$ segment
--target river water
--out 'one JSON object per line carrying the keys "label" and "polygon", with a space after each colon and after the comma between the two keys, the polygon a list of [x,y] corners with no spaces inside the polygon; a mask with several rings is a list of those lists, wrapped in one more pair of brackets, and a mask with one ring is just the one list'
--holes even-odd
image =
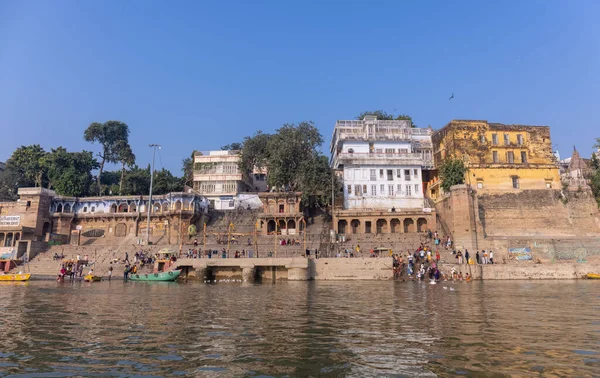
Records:
{"label": "river water", "polygon": [[49,281],[0,285],[0,376],[58,377],[69,376],[118,376],[282,377],[469,376],[600,376],[600,281],[538,281],[441,283],[437,285],[411,282],[291,282],[272,284],[133,283],[113,282],[61,284]]}

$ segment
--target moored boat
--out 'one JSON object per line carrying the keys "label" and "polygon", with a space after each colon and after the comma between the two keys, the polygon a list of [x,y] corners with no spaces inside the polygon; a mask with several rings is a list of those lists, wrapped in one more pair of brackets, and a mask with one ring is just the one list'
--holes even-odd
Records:
{"label": "moored boat", "polygon": [[87,282],[98,282],[102,280],[102,277],[100,276],[91,275],[87,275],[85,276],[84,277],[84,281]]}
{"label": "moored boat", "polygon": [[129,275],[129,280],[134,281],[172,281],[176,280],[179,276],[181,272],[180,270],[171,270],[171,271],[143,274],[139,274],[137,273]]}
{"label": "moored boat", "polygon": [[590,279],[600,279],[600,274],[589,273],[588,275],[587,273],[587,278]]}
{"label": "moored boat", "polygon": [[14,274],[4,274],[0,275],[0,281],[28,281],[30,278],[31,274],[27,273],[18,273]]}

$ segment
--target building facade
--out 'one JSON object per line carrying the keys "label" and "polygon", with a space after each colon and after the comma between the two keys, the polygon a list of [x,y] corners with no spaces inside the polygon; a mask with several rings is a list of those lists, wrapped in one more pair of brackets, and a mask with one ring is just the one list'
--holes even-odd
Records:
{"label": "building facade", "polygon": [[[560,182],[558,165],[553,153],[550,135],[550,127],[544,126],[508,125],[475,120],[453,120],[432,135],[435,167],[439,168],[444,161],[451,158],[461,159],[466,164],[465,183],[481,192],[490,191],[515,191],[527,189],[544,189],[559,188]],[[430,185],[431,196],[436,199],[440,194],[439,179]]]}
{"label": "building facade", "polygon": [[[90,197],[82,198],[57,196],[54,191],[41,188],[20,188],[18,192],[19,200],[0,203],[0,247],[16,249],[19,256],[29,252],[37,253],[46,243],[51,242],[76,245],[105,244],[128,244],[145,243],[147,237],[148,203],[148,196],[128,196]],[[150,214],[150,239],[153,244],[178,244],[188,233],[190,224],[197,228],[203,221],[202,216],[208,212],[208,201],[203,197],[190,193],[170,193],[152,197],[152,208]]]}
{"label": "building facade", "polygon": [[299,235],[305,228],[304,215],[300,208],[301,200],[301,193],[297,192],[267,192],[258,194],[263,206],[263,210],[258,216],[258,229],[262,235]]}
{"label": "building facade", "polygon": [[586,161],[581,157],[575,147],[571,157],[561,160],[560,161],[560,172],[561,182],[566,185],[568,190],[573,191],[587,190],[587,191],[591,190],[589,185],[593,171]]}
{"label": "building facade", "polygon": [[244,196],[240,197],[240,193],[249,192],[262,192],[267,190],[266,177],[266,171],[255,169],[250,176],[249,180],[245,180],[241,171],[238,166],[240,159],[240,151],[210,151],[206,152],[195,152],[194,160],[193,188],[199,194],[206,197],[209,201],[211,208],[219,210],[230,210],[240,207],[245,208],[249,206],[253,208],[261,204],[257,196]]}
{"label": "building facade", "polygon": [[341,172],[343,184],[343,207],[334,212],[336,232],[341,233],[363,233],[410,232],[417,231],[417,227],[387,227],[392,220],[381,216],[386,213],[397,221],[404,222],[397,217],[399,213],[403,212],[410,221],[415,217],[415,226],[419,218],[424,229],[431,221],[431,213],[424,196],[424,172],[433,168],[431,135],[433,131],[429,128],[413,128],[409,120],[379,120],[374,116],[368,116],[361,120],[341,120],[336,123],[330,148],[332,168]]}

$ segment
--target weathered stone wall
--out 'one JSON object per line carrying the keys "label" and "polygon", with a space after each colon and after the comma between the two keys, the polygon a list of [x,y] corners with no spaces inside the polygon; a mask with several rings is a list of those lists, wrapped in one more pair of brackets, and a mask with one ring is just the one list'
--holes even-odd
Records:
{"label": "weathered stone wall", "polygon": [[497,194],[487,194],[478,196],[478,215],[482,225],[484,236],[515,236],[522,237],[549,236],[558,238],[568,236],[579,236],[583,237],[600,236],[599,217],[597,205],[591,196],[585,192],[568,194],[566,203],[562,202],[559,190],[527,190],[513,193]]}
{"label": "weathered stone wall", "polygon": [[321,258],[323,259],[310,260],[310,274],[312,279],[319,280],[386,280],[393,279],[392,258]]}
{"label": "weathered stone wall", "polygon": [[471,195],[469,188],[465,185],[456,185],[444,199],[436,203],[436,211],[441,220],[443,225],[452,234],[454,245],[462,249],[468,249],[473,250],[477,249],[477,231],[478,233],[476,210],[478,197]]}
{"label": "weathered stone wall", "polygon": [[440,269],[445,273],[449,273],[454,266],[457,272],[462,272],[463,276],[468,272],[474,279],[489,280],[507,280],[530,279],[534,280],[545,279],[577,279],[584,278],[589,273],[596,273],[600,272],[600,264],[579,264],[575,263],[553,264],[542,264],[525,263],[521,264],[508,264],[464,265],[440,264]]}

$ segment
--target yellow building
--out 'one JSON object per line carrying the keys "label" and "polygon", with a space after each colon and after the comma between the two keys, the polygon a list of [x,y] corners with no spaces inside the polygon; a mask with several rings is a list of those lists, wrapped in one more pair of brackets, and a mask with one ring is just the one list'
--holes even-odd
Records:
{"label": "yellow building", "polygon": [[[553,154],[549,126],[510,125],[474,120],[453,120],[441,129],[432,134],[435,167],[439,167],[445,159],[453,157],[463,160],[468,169],[465,175],[465,183],[471,185],[479,191],[515,191],[529,189],[546,189],[559,188],[560,182],[558,165]],[[436,198],[439,194],[439,181],[435,180],[430,186],[431,197]]]}

